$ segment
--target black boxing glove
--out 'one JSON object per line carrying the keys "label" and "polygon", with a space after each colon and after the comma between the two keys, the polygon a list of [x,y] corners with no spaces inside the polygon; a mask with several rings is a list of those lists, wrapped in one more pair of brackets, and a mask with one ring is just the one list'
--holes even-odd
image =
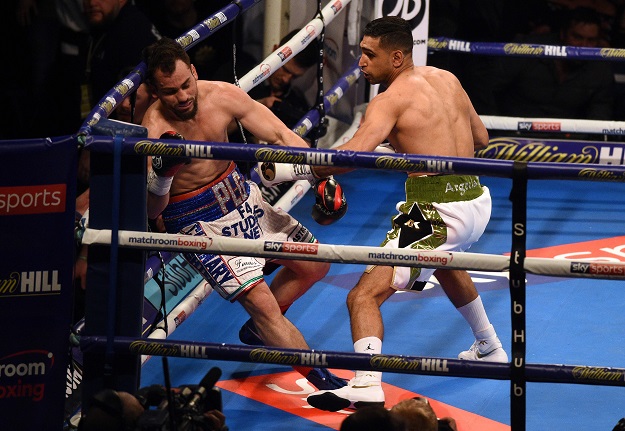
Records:
{"label": "black boxing glove", "polygon": [[318,223],[322,225],[328,225],[338,220],[343,217],[347,210],[347,203],[341,185],[332,177],[328,177],[316,181],[313,187],[313,191],[315,196],[316,202],[313,206],[311,214],[313,219]]}
{"label": "black boxing glove", "polygon": [[[176,157],[152,156],[152,171],[148,183],[148,191],[159,196],[164,196],[169,192],[174,176],[181,167],[191,162],[191,158],[186,156],[180,157]],[[185,140],[182,135],[173,131],[167,131],[160,136],[160,139],[170,139]]]}

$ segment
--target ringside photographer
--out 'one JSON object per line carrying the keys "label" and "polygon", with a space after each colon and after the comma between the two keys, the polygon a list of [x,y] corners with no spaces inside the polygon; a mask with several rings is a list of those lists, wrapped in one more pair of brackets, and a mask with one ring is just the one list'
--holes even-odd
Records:
{"label": "ringside photographer", "polygon": [[221,375],[221,369],[214,367],[209,371],[198,385],[186,385],[168,390],[160,385],[154,385],[139,389],[135,395],[126,392],[104,389],[93,396],[87,409],[83,413],[78,427],[78,431],[228,431],[225,416],[222,412],[221,392],[214,385]]}

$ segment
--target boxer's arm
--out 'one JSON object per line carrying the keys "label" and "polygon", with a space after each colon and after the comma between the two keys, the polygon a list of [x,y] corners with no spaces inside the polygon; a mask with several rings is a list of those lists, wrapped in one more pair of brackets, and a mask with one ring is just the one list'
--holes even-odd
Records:
{"label": "boxer's arm", "polygon": [[470,101],[470,120],[472,136],[473,136],[474,148],[475,150],[479,150],[488,146],[489,142],[489,137],[488,132],[481,119],[475,110]]}
{"label": "boxer's arm", "polygon": [[267,142],[273,144],[291,147],[310,148],[304,139],[291,130],[266,106],[250,97],[246,92],[231,84],[224,83],[220,88],[221,93],[219,100],[223,102],[219,107],[239,120],[243,126],[257,138],[261,141]]}
{"label": "boxer's arm", "polygon": [[[155,219],[164,210],[168,203],[169,199],[169,193],[175,174],[185,165],[192,160],[188,157],[172,157],[152,156],[152,170],[149,174],[148,179],[148,188],[147,211],[148,218]],[[174,139],[183,140],[184,138],[179,133],[168,131],[161,135],[160,139]]]}

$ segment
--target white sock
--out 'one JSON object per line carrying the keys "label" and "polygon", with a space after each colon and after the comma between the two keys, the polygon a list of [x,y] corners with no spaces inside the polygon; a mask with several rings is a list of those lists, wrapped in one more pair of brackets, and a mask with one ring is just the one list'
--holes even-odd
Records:
{"label": "white sock", "polygon": [[476,339],[483,340],[496,336],[494,328],[490,322],[487,315],[480,296],[477,297],[477,298],[464,306],[457,308],[457,309],[469,324]]}
{"label": "white sock", "polygon": [[363,353],[380,354],[382,349],[382,342],[379,338],[375,337],[366,337],[359,340],[354,343],[354,351],[357,353]]}
{"label": "white sock", "polygon": [[[354,352],[359,353],[380,354],[382,349],[382,340],[376,337],[367,337],[357,340],[354,344]],[[381,382],[382,372],[376,371],[356,371],[355,377],[358,378],[367,375],[367,381],[376,381]]]}

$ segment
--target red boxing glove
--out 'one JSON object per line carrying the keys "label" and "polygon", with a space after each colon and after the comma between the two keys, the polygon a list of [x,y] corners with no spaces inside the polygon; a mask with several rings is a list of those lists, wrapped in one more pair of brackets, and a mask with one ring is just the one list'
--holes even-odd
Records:
{"label": "red boxing glove", "polygon": [[313,219],[318,223],[322,225],[328,225],[338,220],[343,217],[347,210],[347,204],[341,185],[332,177],[328,177],[316,181],[313,187],[316,202],[313,207],[311,214]]}

